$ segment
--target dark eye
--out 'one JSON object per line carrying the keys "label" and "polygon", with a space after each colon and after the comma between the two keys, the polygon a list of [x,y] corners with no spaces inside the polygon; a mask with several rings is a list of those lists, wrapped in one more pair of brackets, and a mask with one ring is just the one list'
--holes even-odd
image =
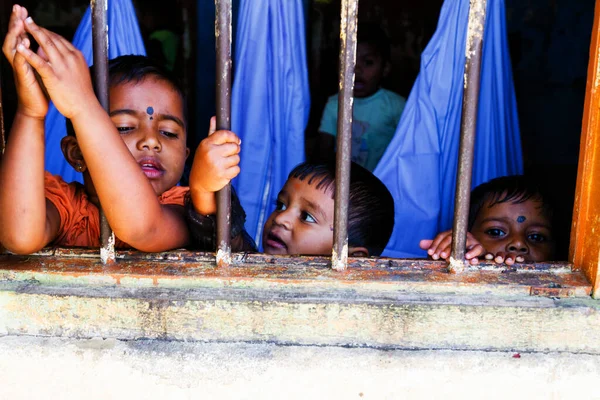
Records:
{"label": "dark eye", "polygon": [[277,200],[276,203],[276,210],[279,211],[284,211],[287,207],[281,201]]}
{"label": "dark eye", "polygon": [[306,212],[303,211],[301,214],[301,220],[310,223],[316,223],[316,221],[314,217],[310,214]]}
{"label": "dark eye", "polygon": [[543,242],[547,240],[547,239],[544,235],[537,233],[533,233],[528,235],[528,239],[533,242]]}
{"label": "dark eye", "polygon": [[133,127],[125,126],[123,127],[117,127],[118,132],[121,133],[126,133],[134,129]]}
{"label": "dark eye", "polygon": [[178,136],[178,134],[166,131],[161,131],[161,133],[165,136],[169,138],[177,138]]}
{"label": "dark eye", "polygon": [[492,237],[502,237],[506,235],[506,233],[500,229],[496,228],[492,228],[487,230],[484,233]]}
{"label": "dark eye", "polygon": [[375,61],[372,59],[366,59],[364,62],[365,66],[370,66],[374,65]]}

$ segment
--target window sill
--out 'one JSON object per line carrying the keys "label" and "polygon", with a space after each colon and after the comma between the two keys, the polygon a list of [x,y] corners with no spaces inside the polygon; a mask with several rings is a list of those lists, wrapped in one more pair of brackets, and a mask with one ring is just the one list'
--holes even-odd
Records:
{"label": "window sill", "polygon": [[448,274],[444,263],[425,260],[352,259],[348,271],[336,272],[327,267],[329,260],[323,257],[275,257],[259,254],[234,254],[234,266],[216,269],[213,254],[178,251],[156,254],[120,252],[117,264],[109,267],[101,265],[96,251],[64,249],[47,249],[39,254],[28,256],[0,255],[0,335],[36,335],[86,338],[99,336],[126,339],[150,338],[193,341],[271,342],[285,344],[368,346],[383,348],[432,348],[498,350],[600,352],[600,304],[590,298],[590,285],[579,271],[572,271],[568,263],[527,264],[511,269],[488,265],[470,268],[460,274]]}

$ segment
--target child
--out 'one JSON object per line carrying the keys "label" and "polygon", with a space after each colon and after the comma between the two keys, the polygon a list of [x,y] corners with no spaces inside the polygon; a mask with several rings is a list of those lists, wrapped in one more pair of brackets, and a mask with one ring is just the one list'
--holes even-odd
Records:
{"label": "child", "polygon": [[[536,183],[523,176],[507,176],[494,179],[475,188],[471,194],[471,206],[469,216],[469,232],[467,238],[467,251],[465,256],[473,265],[479,261],[479,256],[484,255],[485,259],[512,265],[516,262],[537,262],[550,260],[554,257],[555,245],[552,229],[553,210],[548,199]],[[434,259],[449,259],[451,250],[452,230],[438,234],[434,240],[422,240],[419,245]]]}
{"label": "child", "polygon": [[[278,254],[331,255],[333,243],[334,209],[335,167],[333,163],[319,165],[307,163],[301,163],[289,174],[288,179],[278,196],[276,209],[269,217],[263,229],[263,245],[265,253]],[[371,173],[353,162],[351,166],[348,224],[349,255],[356,257],[379,256],[384,249],[392,233],[394,222],[394,200],[384,184]]]}
{"label": "child", "polygon": [[[99,246],[99,226],[98,207],[102,202],[106,217],[118,239],[117,248],[130,246],[143,251],[161,251],[184,246],[190,241],[183,206],[187,188],[177,187],[189,151],[186,146],[186,123],[182,92],[170,76],[143,56],[128,56],[113,60],[110,65],[110,118],[94,96],[88,68],[82,54],[63,38],[36,25],[28,16],[25,8],[14,5],[3,50],[14,70],[18,97],[18,109],[0,170],[0,242],[9,250],[16,253],[32,253],[50,243],[65,246]],[[44,119],[49,105],[32,70],[38,72],[48,93],[60,112],[70,120],[76,136],[66,136],[61,145],[65,157],[73,167],[84,173],[84,185],[65,182],[44,172]],[[218,131],[205,140],[217,149],[219,144],[240,141],[232,132]],[[29,50],[28,32],[41,46],[37,54]],[[219,180],[222,171],[216,165],[202,165],[204,169],[215,171],[214,180]],[[210,126],[214,133],[214,120]]]}
{"label": "child", "polygon": [[[380,87],[382,79],[388,75],[391,69],[390,58],[390,46],[388,38],[380,27],[370,24],[360,24],[358,28],[356,64],[355,71],[353,120],[352,127],[352,160],[372,172],[383,155],[395,132],[406,101],[403,97]],[[337,133],[338,94],[329,98],[324,110],[319,129],[319,134],[320,160],[328,160],[333,154],[335,137]]]}

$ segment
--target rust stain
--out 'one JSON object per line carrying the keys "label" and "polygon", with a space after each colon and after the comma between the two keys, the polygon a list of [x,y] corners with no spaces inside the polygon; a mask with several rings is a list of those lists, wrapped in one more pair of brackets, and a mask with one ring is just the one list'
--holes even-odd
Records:
{"label": "rust stain", "polygon": [[556,298],[574,297],[575,295],[573,288],[551,287],[532,287],[530,294],[533,296],[551,297]]}
{"label": "rust stain", "polygon": [[[173,257],[166,253],[153,254],[132,253],[130,257],[123,256],[114,266],[104,266],[98,258],[82,258],[58,256],[0,256],[0,281],[9,281],[34,279],[38,281],[112,285],[145,286],[151,282],[153,286],[163,287],[185,286],[190,287],[207,285],[211,286],[266,287],[308,285],[321,288],[344,287],[366,290],[410,290],[424,288],[432,284],[439,287],[470,288],[480,290],[516,290],[520,293],[558,297],[553,291],[534,290],[530,288],[561,288],[561,292],[570,291],[577,296],[588,296],[592,288],[581,271],[572,271],[569,263],[550,263],[526,264],[510,267],[487,264],[466,268],[462,274],[449,274],[444,262],[421,259],[406,260],[349,258],[349,268],[342,272],[331,270],[327,257],[277,257],[261,254],[237,255],[230,268],[217,268],[210,253],[174,252]],[[190,262],[195,257],[202,261]]]}

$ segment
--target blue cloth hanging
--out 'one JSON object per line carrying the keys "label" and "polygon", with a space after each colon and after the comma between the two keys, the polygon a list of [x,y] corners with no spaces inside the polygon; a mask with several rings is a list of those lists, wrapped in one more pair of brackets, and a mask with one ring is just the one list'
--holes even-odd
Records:
{"label": "blue cloth hanging", "polygon": [[[395,199],[395,226],[393,234],[383,255],[393,257],[426,257],[426,253],[419,248],[419,240],[432,238],[439,232],[451,228],[453,218],[462,100],[466,34],[468,21],[469,0],[446,0],[442,8],[437,29],[421,57],[421,68],[408,100],[394,137],[374,172],[387,186]],[[474,186],[499,176],[522,173],[523,165],[515,95],[506,33],[504,0],[488,0],[484,40],[474,165],[472,182]]]}
{"label": "blue cloth hanging", "polygon": [[[146,54],[135,11],[131,0],[108,0],[108,45],[109,59],[128,54],[142,55]],[[45,123],[46,138],[45,161],[45,167],[50,173],[61,176],[67,182],[77,181],[83,182],[82,174],[75,171],[64,158],[59,144],[66,133],[65,118],[55,107],[51,102]],[[89,66],[93,64],[91,11],[89,6],[78,27],[73,40],[73,45],[83,53]]]}
{"label": "blue cloth hanging", "polygon": [[242,140],[240,168],[242,173],[232,181],[247,215],[245,228],[260,247],[263,224],[274,209],[277,195],[284,184],[290,171],[305,159],[304,144],[304,132],[308,120],[310,101],[305,46],[305,24],[302,0],[241,0],[239,10],[235,61],[235,76],[232,95],[232,129]]}

